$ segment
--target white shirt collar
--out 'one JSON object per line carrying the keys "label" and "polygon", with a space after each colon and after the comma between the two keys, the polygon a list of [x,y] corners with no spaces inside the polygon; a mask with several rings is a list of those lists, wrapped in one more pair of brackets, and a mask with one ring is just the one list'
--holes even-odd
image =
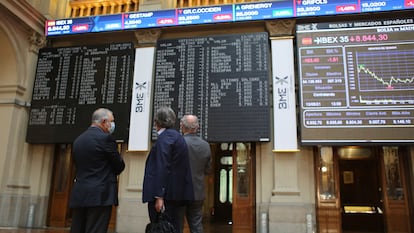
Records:
{"label": "white shirt collar", "polygon": [[162,128],[158,130],[157,133],[159,135],[166,130],[166,128]]}

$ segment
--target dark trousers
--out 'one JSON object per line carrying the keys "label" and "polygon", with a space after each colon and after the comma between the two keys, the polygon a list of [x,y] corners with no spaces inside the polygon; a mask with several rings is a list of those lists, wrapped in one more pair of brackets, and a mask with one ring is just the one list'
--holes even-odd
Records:
{"label": "dark trousers", "polygon": [[[165,208],[164,215],[169,222],[173,225],[176,230],[177,233],[182,233],[183,231],[183,219],[185,208],[185,202],[181,201],[178,201],[164,200],[164,204]],[[153,222],[156,220],[158,214],[155,210],[155,202],[149,202],[148,205],[148,210],[150,221]]]}
{"label": "dark trousers", "polygon": [[72,220],[70,232],[73,233],[107,233],[109,223],[111,215],[112,210],[112,206],[104,206],[100,207],[94,207],[72,208]]}
{"label": "dark trousers", "polygon": [[186,217],[190,230],[191,233],[203,233],[202,217],[203,213],[202,212],[203,204],[204,200],[197,200],[193,201],[189,201],[186,206]]}

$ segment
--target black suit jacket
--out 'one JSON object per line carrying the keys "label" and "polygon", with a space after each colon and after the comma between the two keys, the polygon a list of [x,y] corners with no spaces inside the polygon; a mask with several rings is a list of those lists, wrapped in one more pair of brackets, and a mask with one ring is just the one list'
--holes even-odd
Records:
{"label": "black suit jacket", "polygon": [[155,197],[161,197],[167,200],[181,201],[184,200],[193,200],[194,196],[192,179],[187,146],[183,137],[174,129],[167,129],[159,135],[157,141],[153,146],[147,158],[146,162],[143,186],[143,202],[148,202],[155,201]]}
{"label": "black suit jacket", "polygon": [[73,157],[76,169],[76,175],[73,186],[69,204],[70,208],[82,207],[105,206],[118,205],[118,199],[117,176],[125,169],[125,164],[117,149],[116,143],[110,134],[103,132],[99,127],[90,127],[76,139],[73,144]]}

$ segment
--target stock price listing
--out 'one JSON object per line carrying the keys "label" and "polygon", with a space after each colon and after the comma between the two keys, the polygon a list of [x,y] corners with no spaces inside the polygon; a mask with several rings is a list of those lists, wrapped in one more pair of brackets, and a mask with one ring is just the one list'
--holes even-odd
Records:
{"label": "stock price listing", "polygon": [[358,22],[303,24],[297,26],[298,58],[301,93],[302,143],[306,144],[321,143],[346,143],[350,142],[363,143],[369,142],[376,143],[382,142],[403,143],[414,142],[414,26],[412,18]]}
{"label": "stock price listing", "polygon": [[155,73],[154,104],[155,109],[161,106],[171,106],[176,112],[179,117],[187,113],[196,114],[200,120],[199,135],[210,142],[237,141],[270,141],[270,122],[269,79],[270,75],[268,37],[268,33],[251,33],[249,34],[239,34],[160,40],[157,45]]}

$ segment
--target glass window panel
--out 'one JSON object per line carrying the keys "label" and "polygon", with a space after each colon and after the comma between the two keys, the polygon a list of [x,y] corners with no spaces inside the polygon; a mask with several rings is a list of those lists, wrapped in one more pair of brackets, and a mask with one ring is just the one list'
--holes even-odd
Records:
{"label": "glass window panel", "polygon": [[229,172],[229,202],[232,203],[233,193],[233,169],[230,169]]}
{"label": "glass window panel", "polygon": [[239,195],[239,196],[246,197],[248,196],[249,188],[249,178],[246,171],[248,169],[246,168],[238,167],[237,178],[238,180],[237,191]]}
{"label": "glass window panel", "polygon": [[404,197],[404,192],[400,175],[400,171],[398,153],[398,147],[383,147],[384,159],[384,163],[386,178],[386,188],[387,194],[389,199],[394,200],[402,200]]}
{"label": "glass window panel", "polygon": [[321,147],[320,150],[320,167],[319,172],[320,181],[319,183],[320,185],[319,190],[320,188],[319,196],[320,194],[320,199],[325,200],[335,199],[336,198],[335,193],[335,180],[333,162],[333,152],[332,147]]}
{"label": "glass window panel", "polygon": [[231,155],[229,156],[224,156],[220,158],[220,163],[223,165],[230,165],[231,167],[232,163],[232,157]]}
{"label": "glass window panel", "polygon": [[220,172],[220,177],[219,200],[221,203],[225,203],[227,200],[227,173],[225,169],[221,169]]}
{"label": "glass window panel", "polygon": [[247,197],[249,193],[249,154],[250,152],[248,148],[249,148],[249,144],[239,143],[237,143],[237,174],[237,191],[239,196],[243,197]]}

